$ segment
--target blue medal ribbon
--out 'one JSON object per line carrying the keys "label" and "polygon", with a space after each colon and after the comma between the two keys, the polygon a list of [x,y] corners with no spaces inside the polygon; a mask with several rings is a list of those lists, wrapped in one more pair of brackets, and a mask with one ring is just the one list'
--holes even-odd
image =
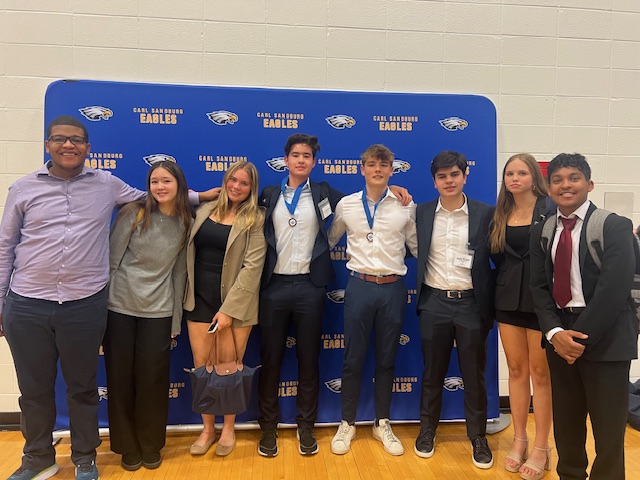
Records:
{"label": "blue medal ribbon", "polygon": [[364,209],[370,229],[373,229],[374,219],[376,211],[380,203],[387,195],[388,189],[386,189],[384,193],[378,201],[374,205],[374,210],[372,215],[370,210],[368,204],[366,193],[366,187],[362,192],[362,201]]}
{"label": "blue medal ribbon", "polygon": [[287,203],[285,195],[288,177],[285,177],[281,183],[281,190],[283,197],[284,202],[287,208],[291,215],[294,215],[295,210],[299,201],[303,187],[305,186],[306,182],[301,183],[296,189],[293,196],[291,203]]}

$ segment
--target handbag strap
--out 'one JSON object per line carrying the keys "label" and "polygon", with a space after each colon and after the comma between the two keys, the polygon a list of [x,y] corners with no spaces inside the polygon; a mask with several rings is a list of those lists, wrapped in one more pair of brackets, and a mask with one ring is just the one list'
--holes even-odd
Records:
{"label": "handbag strap", "polygon": [[214,336],[208,360],[206,365],[213,365],[217,374],[222,376],[232,374],[239,370],[237,365],[238,359],[235,337],[233,333],[233,328],[230,327],[219,330],[212,334]]}

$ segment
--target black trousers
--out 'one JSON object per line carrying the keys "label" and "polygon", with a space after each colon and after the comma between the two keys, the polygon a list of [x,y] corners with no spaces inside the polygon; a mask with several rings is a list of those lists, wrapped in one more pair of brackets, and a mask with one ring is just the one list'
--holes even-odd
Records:
{"label": "black trousers", "polygon": [[57,302],[23,297],[9,291],[3,313],[3,326],[6,338],[12,353],[20,390],[21,428],[25,441],[22,462],[24,469],[40,470],[55,464],[55,451],[51,441],[56,419],[55,386],[58,359],[67,387],[67,399],[71,436],[71,459],[76,464],[90,463],[96,459],[96,449],[101,443],[98,431],[98,413],[99,399],[96,380],[100,346],[107,319],[107,304],[106,289],[80,300],[61,303]]}
{"label": "black trousers", "polygon": [[374,395],[376,419],[389,418],[396,356],[407,302],[407,290],[402,278],[393,283],[379,285],[351,276],[346,287],[344,307],[344,335],[345,347],[341,391],[342,419],[351,424],[355,422],[362,378],[362,369],[366,359],[371,334],[373,329],[375,341],[375,374]]}
{"label": "black trousers", "polygon": [[455,340],[457,347],[458,360],[464,384],[464,410],[468,437],[485,436],[487,416],[487,396],[485,380],[486,358],[486,340],[488,331],[481,317],[474,297],[449,299],[434,294],[430,288],[423,285],[418,304],[424,365],[420,414],[421,426],[436,429],[441,415],[443,383],[449,366],[452,348]]}
{"label": "black trousers", "polygon": [[592,361],[579,358],[572,366],[554,352],[553,346],[547,343],[547,357],[551,375],[554,430],[555,441],[559,456],[557,472],[561,480],[584,480],[587,476],[588,459],[585,447],[587,432],[586,419],[589,414],[596,447],[596,457],[593,463],[589,477],[593,480],[625,480],[624,445],[629,399],[628,389],[630,361]]}
{"label": "black trousers", "polygon": [[119,454],[135,453],[152,453],[159,452],[165,444],[166,425],[168,414],[169,392],[171,327],[171,317],[159,318],[141,318],[109,311],[107,327],[103,343],[107,378],[108,396],[108,410],[111,450]]}
{"label": "black trousers", "polygon": [[278,392],[281,366],[286,346],[287,335],[291,324],[293,324],[296,340],[296,355],[298,364],[297,415],[296,420],[299,426],[312,428],[317,418],[319,382],[319,367],[318,362],[321,343],[323,314],[326,297],[324,287],[317,287],[311,283],[309,275],[273,275],[267,287],[261,292],[260,305],[261,351],[262,368],[260,372],[258,388],[260,417],[259,422],[263,430],[275,429],[280,419]]}

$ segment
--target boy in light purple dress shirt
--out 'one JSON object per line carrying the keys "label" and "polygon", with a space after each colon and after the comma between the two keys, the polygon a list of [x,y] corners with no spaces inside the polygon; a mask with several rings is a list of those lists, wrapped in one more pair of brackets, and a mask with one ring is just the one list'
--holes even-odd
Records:
{"label": "boy in light purple dress shirt", "polygon": [[[21,427],[25,441],[21,467],[10,476],[9,480],[47,479],[59,471],[51,438],[56,416],[54,387],[59,359],[67,388],[67,399],[71,430],[72,460],[76,465],[76,478],[80,480],[97,480],[96,449],[100,443],[97,414],[99,401],[96,380],[99,347],[105,330],[107,314],[106,287],[109,277],[109,228],[113,209],[146,195],[108,172],[85,167],[85,160],[90,151],[89,136],[85,126],[73,116],[62,116],[53,120],[47,128],[46,152],[52,157],[42,168],[20,179],[10,186],[0,227],[0,336],[5,336],[12,352],[20,389]],[[208,191],[201,199],[214,195],[214,191]]]}

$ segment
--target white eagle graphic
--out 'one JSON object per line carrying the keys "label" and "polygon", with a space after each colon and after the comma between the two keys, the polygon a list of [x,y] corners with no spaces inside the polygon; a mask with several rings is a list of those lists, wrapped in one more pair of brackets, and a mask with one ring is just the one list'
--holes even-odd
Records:
{"label": "white eagle graphic", "polygon": [[342,378],[337,378],[324,382],[328,389],[332,392],[337,394],[341,392],[342,380]]}
{"label": "white eagle graphic", "polygon": [[176,163],[176,161],[174,157],[166,154],[155,154],[151,155],[145,156],[143,158],[146,164],[150,166],[158,162],[165,161],[169,161],[175,163]]}
{"label": "white eagle graphic", "polygon": [[206,114],[210,121],[211,121],[217,125],[222,125],[233,124],[238,121],[238,115],[232,112],[224,110],[219,110],[217,111],[213,111]]}
{"label": "white eagle graphic", "polygon": [[336,303],[344,303],[345,291],[345,289],[337,289],[332,291],[326,292],[327,297],[333,302]]}
{"label": "white eagle graphic", "polygon": [[464,130],[468,125],[467,121],[459,117],[449,117],[439,121],[442,127],[449,131]]}
{"label": "white eagle graphic", "polygon": [[411,168],[411,167],[410,163],[400,159],[395,159],[393,162],[393,173],[398,173],[405,172]]}
{"label": "white eagle graphic", "polygon": [[282,172],[288,169],[284,161],[284,157],[275,157],[268,160],[266,160],[267,165],[274,170],[278,172]]}
{"label": "white eagle graphic", "polygon": [[326,118],[327,123],[329,123],[333,128],[337,129],[352,128],[356,124],[356,120],[352,117],[347,115],[341,114],[333,115]]}
{"label": "white eagle graphic", "polygon": [[98,391],[99,399],[100,401],[104,400],[108,400],[108,391],[107,387],[98,387]]}
{"label": "white eagle graphic", "polygon": [[81,114],[87,119],[91,121],[109,120],[110,117],[113,116],[113,111],[108,108],[101,106],[89,106],[78,109]]}
{"label": "white eagle graphic", "polygon": [[446,378],[445,378],[443,386],[446,390],[451,391],[464,390],[464,383],[462,378],[460,377],[448,377]]}

